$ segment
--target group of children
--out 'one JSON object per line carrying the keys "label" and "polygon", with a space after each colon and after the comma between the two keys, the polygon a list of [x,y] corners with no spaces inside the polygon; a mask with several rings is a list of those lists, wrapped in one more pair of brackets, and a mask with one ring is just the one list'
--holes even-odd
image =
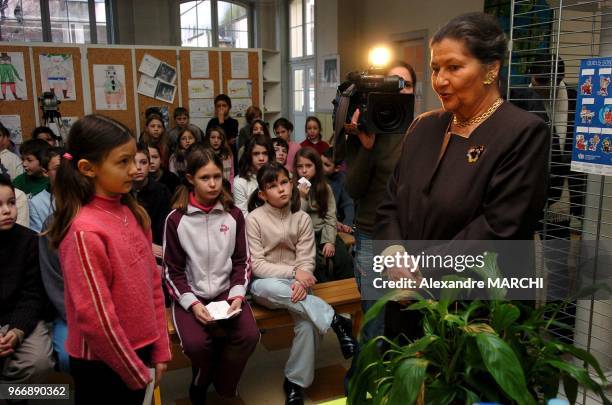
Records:
{"label": "group of children", "polygon": [[[164,309],[164,292],[171,301],[173,318],[184,352],[191,359],[194,371],[189,393],[193,404],[204,403],[210,383],[222,397],[235,397],[240,376],[260,337],[246,296],[250,293],[255,301],[270,308],[287,308],[295,319],[295,337],[285,371],[284,387],[288,404],[303,403],[302,389],[313,382],[315,350],[322,335],[330,328],[337,334],[344,357],[350,358],[357,350],[350,323],[308,290],[317,282],[353,277],[352,260],[337,231],[351,232],[353,208],[344,191],[341,166],[333,161],[333,153],[321,138],[321,124],[315,116],[306,120],[307,139],[300,145],[291,141],[293,125],[283,117],[272,125],[277,138],[272,139],[257,107],[249,108],[247,126],[239,134],[237,121],[229,116],[231,101],[225,94],[215,97],[216,118],[211,119],[204,133],[190,123],[187,110],[178,107],[173,115],[177,126],[167,132],[161,115],[148,115],[138,143],[123,124],[101,115],[89,115],[73,124],[64,149],[52,145],[58,139],[52,134],[22,143],[19,160],[10,151],[9,131],[0,126],[0,221],[0,247],[12,260],[0,270],[1,279],[10,283],[0,291],[0,382],[30,382],[58,361],[60,371],[70,371],[75,380],[76,403],[98,403],[103,397],[127,403],[141,403],[148,383],[159,383],[170,356]],[[219,301],[228,303],[227,316],[220,318],[208,305]],[[213,329],[224,329],[227,337],[221,350],[216,350]],[[44,304],[48,298],[55,307],[52,315]],[[51,336],[44,321],[54,321]],[[102,393],[97,385],[102,378],[107,388]],[[26,219],[18,222],[17,215],[26,209]]]}

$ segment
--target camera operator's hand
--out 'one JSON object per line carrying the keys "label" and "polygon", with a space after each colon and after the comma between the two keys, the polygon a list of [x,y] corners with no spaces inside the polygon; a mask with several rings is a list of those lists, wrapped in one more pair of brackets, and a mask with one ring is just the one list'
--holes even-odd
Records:
{"label": "camera operator's hand", "polygon": [[356,109],[351,119],[351,123],[344,125],[345,132],[349,135],[357,135],[362,145],[366,150],[371,150],[374,146],[376,134],[368,134],[358,129],[358,122],[360,114],[360,110]]}

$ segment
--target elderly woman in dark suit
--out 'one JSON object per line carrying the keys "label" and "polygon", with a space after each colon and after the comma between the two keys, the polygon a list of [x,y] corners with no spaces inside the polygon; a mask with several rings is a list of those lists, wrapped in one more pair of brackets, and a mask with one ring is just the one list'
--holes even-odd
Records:
{"label": "elderly woman in dark suit", "polygon": [[[501,98],[499,88],[500,70],[507,52],[507,42],[501,29],[493,17],[480,13],[470,13],[454,18],[435,34],[430,43],[431,56],[432,86],[441,101],[442,109],[428,112],[416,118],[405,136],[400,159],[389,182],[385,197],[378,210],[375,240],[501,240],[532,239],[546,199],[548,155],[548,128],[541,119],[514,106]],[[391,335],[407,331],[404,316],[393,306],[388,310],[386,326]]]}

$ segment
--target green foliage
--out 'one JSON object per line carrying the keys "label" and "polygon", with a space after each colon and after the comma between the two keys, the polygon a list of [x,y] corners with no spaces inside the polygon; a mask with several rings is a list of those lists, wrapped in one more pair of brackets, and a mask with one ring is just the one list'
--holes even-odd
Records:
{"label": "green foliage", "polygon": [[[561,380],[570,403],[575,404],[579,387],[595,392],[606,405],[612,404],[601,387],[607,383],[603,371],[593,356],[580,348],[558,341],[548,330],[552,327],[558,328],[561,324],[555,320],[556,314],[564,309],[564,304],[554,303],[539,308],[520,302],[509,302],[498,299],[490,301],[457,301],[452,291],[438,301],[416,297],[413,292],[395,291],[380,299],[365,316],[366,321],[375,318],[389,300],[412,300],[405,310],[418,311],[423,315],[423,338],[402,345],[399,338],[392,341],[381,336],[365,343],[357,360],[355,371],[349,385],[348,404],[414,404],[423,385],[425,392],[425,405],[454,404],[472,404],[476,402],[494,402],[506,404],[535,405],[557,396]],[[591,367],[598,375],[600,381],[596,381],[588,374],[587,367]],[[493,256],[485,265],[497,267]],[[497,268],[488,268],[486,272],[496,272]],[[578,361],[571,363],[569,357]]]}

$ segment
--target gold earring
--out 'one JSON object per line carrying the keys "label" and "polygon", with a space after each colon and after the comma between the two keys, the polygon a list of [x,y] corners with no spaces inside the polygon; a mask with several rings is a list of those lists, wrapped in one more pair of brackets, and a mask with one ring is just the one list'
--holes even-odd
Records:
{"label": "gold earring", "polygon": [[483,84],[488,85],[492,84],[495,78],[495,75],[493,73],[489,72],[487,75],[486,79],[483,82]]}

